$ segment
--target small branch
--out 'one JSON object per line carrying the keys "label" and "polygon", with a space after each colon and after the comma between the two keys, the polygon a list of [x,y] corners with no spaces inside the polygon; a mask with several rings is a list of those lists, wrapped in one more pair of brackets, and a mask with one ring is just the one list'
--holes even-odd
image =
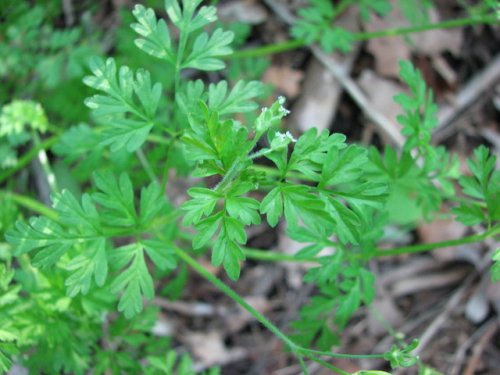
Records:
{"label": "small branch", "polygon": [[35,147],[39,149],[37,157],[39,161],[46,180],[49,186],[52,193],[58,192],[59,190],[56,178],[54,173],[50,165],[47,153],[44,147],[40,147],[41,143],[40,137],[36,131],[32,131],[32,136]]}
{"label": "small branch", "polygon": [[151,165],[147,159],[142,149],[140,147],[136,152],[136,154],[140,162],[146,173],[150,179],[152,183],[158,182],[157,178]]}
{"label": "small branch", "polygon": [[493,61],[471,79],[464,86],[452,100],[451,104],[443,105],[438,112],[438,125],[433,135],[433,143],[440,143],[449,135],[451,126],[456,119],[463,115],[467,108],[480,101],[486,97],[484,93],[497,84],[500,80],[500,54],[498,54]]}
{"label": "small branch", "polygon": [[73,7],[72,0],[62,0],[65,22],[66,27],[69,27],[73,25],[75,21],[75,19]]}
{"label": "small branch", "polygon": [[305,354],[304,356],[318,363],[322,366],[336,373],[343,375],[351,375],[351,373],[345,371],[330,364],[324,360],[317,357],[311,354]]}
{"label": "small branch", "polygon": [[473,25],[494,23],[498,22],[495,16],[486,16],[478,18],[466,18],[449,20],[435,23],[408,27],[388,29],[370,32],[362,32],[354,34],[355,39],[360,41],[384,37],[393,37],[416,33],[418,33],[436,29],[445,29],[454,28]]}
{"label": "small branch", "polygon": [[309,258],[301,259],[297,258],[292,255],[285,254],[273,251],[269,251],[244,247],[243,250],[246,257],[257,260],[275,262],[285,262],[304,263],[308,263],[312,262],[317,263],[319,259],[313,258]]}
{"label": "small branch", "polygon": [[400,247],[388,250],[377,250],[373,256],[374,257],[392,256],[396,255],[417,253],[424,252],[435,249],[440,248],[457,246],[469,243],[479,242],[484,240],[490,237],[493,237],[500,234],[500,226],[491,229],[481,234],[472,235],[470,236],[452,240],[444,241],[422,244]]}
{"label": "small branch", "polygon": [[226,284],[208,271],[193,258],[180,248],[174,248],[177,255],[203,277],[217,287],[224,293],[252,315],[267,329],[280,339],[285,345],[289,347],[291,351],[295,353],[300,347],[296,344],[276,326],[272,323],[262,314],[254,308],[237,293]]}
{"label": "small branch", "polygon": [[18,171],[22,169],[27,165],[34,159],[35,159],[41,150],[47,150],[59,140],[59,136],[54,136],[36,144],[33,148],[32,148],[18,160],[17,164],[13,167],[4,171],[0,172],[0,183],[2,182],[12,175]]}
{"label": "small branch", "polygon": [[[361,32],[353,33],[354,40],[362,41],[385,37],[395,37],[410,34],[423,32],[438,29],[443,29],[456,28],[466,26],[482,24],[488,24],[496,22],[495,17],[483,17],[475,19],[467,18],[445,21],[436,23],[410,27],[395,28],[391,29],[379,30],[371,32]],[[289,51],[309,45],[304,40],[296,39],[291,39],[284,42],[269,44],[257,47],[234,52],[231,56],[224,57],[229,60],[245,58],[266,56]]]}
{"label": "small branch", "polygon": [[[375,108],[363,92],[350,76],[345,71],[339,67],[339,64],[335,61],[333,57],[325,53],[318,46],[314,45],[309,47],[315,57],[332,73],[335,78],[356,103],[363,112],[367,118],[371,120],[388,138],[391,142],[399,148],[401,148],[405,142],[404,138],[401,134],[398,127]],[[265,0],[266,4],[272,8],[275,13],[288,24],[294,24],[295,18],[287,9],[273,1],[269,0]]]}
{"label": "small branch", "polygon": [[0,191],[0,195],[5,197],[11,199],[20,206],[38,213],[47,217],[53,220],[58,220],[58,215],[55,210],[52,209],[39,202],[36,200],[26,196],[18,194],[12,192]]}
{"label": "small branch", "polygon": [[330,352],[320,351],[309,349],[304,349],[303,351],[308,353],[335,358],[359,359],[378,358],[384,358],[385,354],[375,354],[357,355],[353,354],[337,353]]}

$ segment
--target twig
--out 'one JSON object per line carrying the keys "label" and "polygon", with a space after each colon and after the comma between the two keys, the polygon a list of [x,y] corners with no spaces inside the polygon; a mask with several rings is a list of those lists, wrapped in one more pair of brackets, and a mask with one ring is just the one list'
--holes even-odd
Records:
{"label": "twig", "polygon": [[487,344],[491,339],[498,329],[498,324],[497,320],[494,320],[492,325],[488,328],[484,334],[478,342],[474,347],[472,356],[468,363],[467,367],[463,373],[465,375],[474,375],[480,359],[481,355],[485,348]]}
{"label": "twig", "polygon": [[74,12],[73,7],[72,0],[62,0],[63,10],[64,14],[65,24],[68,27],[73,25],[75,21]]}
{"label": "twig", "polygon": [[435,334],[439,331],[442,326],[448,319],[450,314],[453,312],[464,296],[466,292],[473,282],[477,275],[475,273],[471,273],[465,280],[460,287],[456,290],[452,296],[448,301],[443,310],[439,315],[428,327],[420,337],[420,345],[415,349],[414,354],[419,354],[431,341]]}
{"label": "twig", "polygon": [[471,80],[466,83],[453,100],[451,105],[442,106],[438,114],[438,126],[433,135],[433,141],[437,144],[447,137],[452,129],[451,125],[472,105],[483,98],[483,93],[488,90],[500,81],[500,55],[499,53],[488,66],[474,76]]}
{"label": "twig", "polygon": [[455,357],[453,361],[453,365],[449,372],[449,375],[458,375],[465,359],[465,355],[467,351],[479,338],[483,337],[489,333],[492,328],[492,326],[496,326],[498,324],[496,318],[492,317],[471,335],[459,348],[456,352]]}
{"label": "twig", "polygon": [[375,108],[358,86],[345,72],[341,70],[335,60],[322,51],[318,46],[312,46],[311,50],[314,56],[324,64],[333,74],[338,81],[349,94],[366,116],[368,118],[388,137],[392,143],[401,149],[405,141],[397,126],[384,115]]}

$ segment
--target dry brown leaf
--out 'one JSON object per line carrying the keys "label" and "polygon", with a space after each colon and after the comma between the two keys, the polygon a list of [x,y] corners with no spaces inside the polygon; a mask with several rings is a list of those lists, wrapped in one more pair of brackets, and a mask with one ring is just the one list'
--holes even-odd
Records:
{"label": "dry brown leaf", "polygon": [[[375,57],[375,70],[381,75],[389,77],[399,77],[399,60],[408,60],[411,56],[410,48],[403,38],[395,36],[395,37],[378,38],[370,39],[367,44],[367,49]],[[393,28],[398,28],[408,26],[408,22],[400,11],[397,6],[393,6],[393,11],[386,17],[382,18],[376,17],[372,17],[370,22],[364,24],[365,30],[369,32]]]}
{"label": "dry brown leaf", "polygon": [[462,267],[458,269],[450,271],[443,271],[438,273],[432,274],[419,275],[416,277],[403,279],[398,282],[391,291],[391,294],[395,297],[399,297],[412,294],[426,290],[445,287],[456,284],[462,280],[471,271],[466,267]]}
{"label": "dry brown leaf", "polygon": [[391,120],[395,120],[396,116],[401,113],[401,109],[399,105],[393,101],[394,96],[402,90],[401,86],[390,80],[381,77],[370,70],[364,70],[358,79],[359,86],[363,89],[370,100],[373,106]]}
{"label": "dry brown leaf", "polygon": [[209,367],[226,363],[229,363],[242,358],[246,355],[246,351],[242,348],[236,348],[228,349],[225,344],[222,334],[218,331],[212,331],[208,332],[190,332],[185,338],[190,350],[202,363],[205,367]]}
{"label": "dry brown leaf", "polygon": [[291,68],[287,66],[280,66],[272,65],[267,69],[262,78],[263,82],[270,83],[277,88],[276,89],[284,94],[288,99],[292,99],[296,97],[301,91],[301,82],[303,78],[304,74],[301,70],[296,70]]}
{"label": "dry brown leaf", "polygon": [[[439,59],[439,55],[446,50],[455,55],[459,55],[462,43],[462,30],[458,28],[454,29],[437,29],[419,33],[413,33],[407,41],[402,37],[398,36],[394,36],[382,38],[375,38],[368,41],[368,51],[375,57],[375,69],[379,74],[390,77],[398,77],[399,71],[399,60],[406,60],[410,59],[413,50],[421,54],[430,56],[432,60]],[[405,19],[398,6],[394,6],[392,12],[387,16],[383,18],[373,17],[370,22],[365,24],[365,30],[370,32],[392,28],[400,28],[410,26],[409,22]],[[432,63],[439,68],[438,73],[444,74],[443,78],[448,81],[455,78],[449,74],[451,69],[442,65],[446,63],[443,61],[434,62]],[[436,10],[431,10],[429,15],[431,22],[439,22],[439,16]]]}
{"label": "dry brown leaf", "polygon": [[[431,56],[436,56],[446,50],[456,56],[460,55],[460,51],[462,43],[462,31],[459,27],[453,29],[435,29],[415,34],[411,36],[413,42],[416,50],[420,53]],[[431,10],[430,15],[430,20],[432,23],[436,23],[440,21],[436,10]]]}
{"label": "dry brown leaf", "polygon": [[[377,287],[377,296],[371,306],[373,310],[380,314],[384,321],[388,323],[392,327],[399,327],[404,321],[404,317],[391,295],[384,289]],[[368,328],[371,334],[372,335],[376,336],[384,334],[386,331],[385,327],[374,314],[368,314]]]}
{"label": "dry brown leaf", "polygon": [[[250,322],[255,321],[255,317],[238,305],[238,309],[224,316],[225,324],[228,332],[233,333],[239,332],[241,330]],[[244,298],[247,303],[262,314],[268,313],[271,309],[271,305],[268,299],[262,296],[248,296]]]}
{"label": "dry brown leaf", "polygon": [[331,72],[322,64],[314,59],[308,66],[302,89],[301,96],[292,109],[292,113],[288,121],[288,123],[292,129],[304,132],[312,127],[316,127],[320,131],[328,129],[334,118],[339,99],[342,92],[342,88],[335,80]]}
{"label": "dry brown leaf", "polygon": [[469,298],[465,306],[465,316],[472,322],[476,324],[480,323],[485,320],[490,310],[489,302],[487,296],[487,290],[490,283],[489,275],[484,275],[481,281],[475,290],[473,294]]}
{"label": "dry brown leaf", "polygon": [[262,23],[266,20],[268,16],[266,8],[261,4],[255,0],[238,0],[234,1],[226,2],[217,7],[217,11],[218,17],[225,22],[235,22],[235,21],[253,25]]}

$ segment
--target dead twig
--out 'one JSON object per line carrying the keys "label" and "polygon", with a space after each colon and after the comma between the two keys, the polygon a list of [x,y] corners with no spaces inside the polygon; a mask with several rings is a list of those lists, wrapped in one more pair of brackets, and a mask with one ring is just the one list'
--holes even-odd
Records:
{"label": "dead twig", "polygon": [[468,349],[476,342],[481,338],[487,335],[493,327],[497,328],[498,324],[497,320],[494,316],[486,322],[463,343],[456,352],[452,367],[450,370],[449,375],[458,375],[463,364],[465,360],[465,356]]}
{"label": "dead twig", "polygon": [[433,135],[433,143],[439,143],[449,136],[453,129],[452,125],[460,116],[464,114],[467,109],[475,103],[485,98],[483,93],[489,90],[497,84],[500,80],[500,54],[498,54],[491,63],[487,65],[484,69],[475,75],[471,80],[467,82],[454,98],[452,104],[442,106],[438,113],[438,126]]}
{"label": "dead twig", "polygon": [[66,27],[69,27],[73,25],[75,21],[73,5],[72,0],[62,0],[63,10],[64,14],[64,18]]}
{"label": "dead twig", "polygon": [[474,347],[472,356],[468,363],[467,367],[463,373],[465,375],[473,375],[477,372],[475,371],[478,366],[482,353],[488,343],[492,338],[497,331],[499,327],[498,328],[498,323],[495,319],[492,325],[490,325],[481,338]]}

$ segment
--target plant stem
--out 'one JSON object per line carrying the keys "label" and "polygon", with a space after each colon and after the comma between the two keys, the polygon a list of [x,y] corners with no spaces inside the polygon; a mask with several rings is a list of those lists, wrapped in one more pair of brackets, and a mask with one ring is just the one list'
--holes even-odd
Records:
{"label": "plant stem", "polygon": [[500,226],[497,226],[483,233],[457,239],[430,243],[413,245],[395,248],[387,250],[378,250],[370,257],[378,257],[391,256],[405,254],[409,254],[423,252],[439,248],[457,246],[470,243],[479,242],[485,240],[486,238],[495,236],[500,234]]}
{"label": "plant stem", "polygon": [[324,367],[329,369],[334,372],[343,375],[351,375],[351,373],[345,371],[330,364],[324,360],[317,357],[311,354],[304,353],[306,354],[303,354],[308,358],[320,364]]}
{"label": "plant stem", "polygon": [[56,178],[54,173],[50,165],[46,151],[43,147],[40,146],[42,142],[37,132],[33,130],[32,135],[33,141],[35,148],[39,148],[38,155],[37,155],[41,166],[46,178],[51,191],[54,193],[58,192],[58,186]]}
{"label": "plant stem", "polygon": [[152,183],[158,182],[157,178],[151,165],[147,159],[141,147],[136,152],[136,154],[140,162],[146,173],[150,179]]}
{"label": "plant stem", "polygon": [[303,352],[319,355],[324,356],[328,356],[334,358],[345,358],[352,359],[371,358],[384,358],[384,354],[371,354],[359,355],[351,354],[337,353],[320,351],[309,349],[302,349]]}
{"label": "plant stem", "polygon": [[340,15],[352,4],[353,0],[341,0],[338,5],[336,5],[334,12],[333,19],[335,19]]}
{"label": "plant stem", "polygon": [[[398,36],[427,31],[435,29],[443,29],[480,24],[488,24],[497,22],[495,16],[485,16],[476,18],[464,18],[410,27],[397,28],[367,32],[361,32],[353,34],[354,39],[360,41],[377,38]],[[297,39],[293,39],[284,42],[266,45],[250,49],[235,52],[226,58],[230,59],[235,59],[265,56],[280,53],[296,49],[308,45],[305,41]]]}
{"label": "plant stem", "polygon": [[297,357],[298,357],[299,364],[304,375],[308,375],[309,373],[308,369],[305,363],[302,355],[298,355]]}
{"label": "plant stem", "polygon": [[[257,164],[253,164],[250,168],[258,172],[262,172],[268,175],[273,176],[280,178],[282,173],[275,168]],[[302,180],[318,182],[313,179],[312,178],[298,172],[287,172],[286,175],[287,178],[293,178],[298,180]]]}
{"label": "plant stem", "polygon": [[17,204],[28,209],[39,213],[53,220],[58,220],[58,214],[52,209],[39,202],[36,200],[26,196],[18,194],[12,192],[0,191],[0,195],[2,195],[13,200]]}
{"label": "plant stem", "polygon": [[[435,242],[426,244],[420,244],[395,248],[387,250],[382,250],[378,249],[372,257],[381,257],[415,253],[423,252],[444,247],[452,247],[475,242],[480,242],[490,237],[500,235],[500,227],[497,226],[483,233],[446,241]],[[313,257],[302,259],[297,258],[292,255],[283,254],[278,252],[249,248],[244,248],[245,255],[249,258],[263,261],[290,262],[318,262],[318,259]]]}
{"label": "plant stem", "polygon": [[292,39],[287,41],[279,43],[270,44],[254,48],[237,51],[226,57],[226,59],[238,59],[245,58],[258,57],[270,55],[284,52],[297,49],[306,46],[307,44],[305,41],[297,39]]}
{"label": "plant stem", "polygon": [[258,249],[248,248],[244,247],[243,249],[245,256],[252,259],[265,261],[286,262],[291,262],[300,263],[313,262],[317,263],[319,261],[314,258],[309,258],[301,259],[297,258],[292,255],[285,254],[277,252],[271,251],[267,251]]}
{"label": "plant stem", "polygon": [[37,144],[32,148],[25,154],[20,158],[15,166],[0,173],[0,182],[2,182],[15,173],[26,166],[28,164],[37,156],[40,151],[48,149],[53,145],[59,140],[59,136],[53,136]]}
{"label": "plant stem", "polygon": [[276,326],[272,323],[263,315],[249,304],[237,293],[226,284],[214,275],[209,272],[193,258],[180,248],[175,248],[176,254],[202,276],[217,287],[228,296],[247,311],[267,329],[280,339],[285,345],[289,347],[292,352],[296,353],[300,347],[296,344]]}
{"label": "plant stem", "polygon": [[436,23],[407,27],[382,30],[370,32],[361,32],[355,34],[355,39],[360,40],[365,40],[383,37],[389,37],[407,35],[407,34],[423,32],[435,29],[446,29],[479,24],[487,24],[496,22],[495,16],[482,16],[484,17],[472,18],[464,18],[444,21]]}
{"label": "plant stem", "polygon": [[170,145],[171,141],[171,139],[169,138],[167,138],[157,134],[150,134],[147,136],[147,140],[150,142],[166,145]]}
{"label": "plant stem", "polygon": [[[180,27],[180,35],[178,48],[176,53],[175,70],[175,93],[178,93],[180,89],[180,84],[181,66],[183,58],[184,53],[186,48],[188,35],[185,31],[189,28],[185,20],[182,27]],[[192,17],[188,17],[187,20],[188,20]]]}

